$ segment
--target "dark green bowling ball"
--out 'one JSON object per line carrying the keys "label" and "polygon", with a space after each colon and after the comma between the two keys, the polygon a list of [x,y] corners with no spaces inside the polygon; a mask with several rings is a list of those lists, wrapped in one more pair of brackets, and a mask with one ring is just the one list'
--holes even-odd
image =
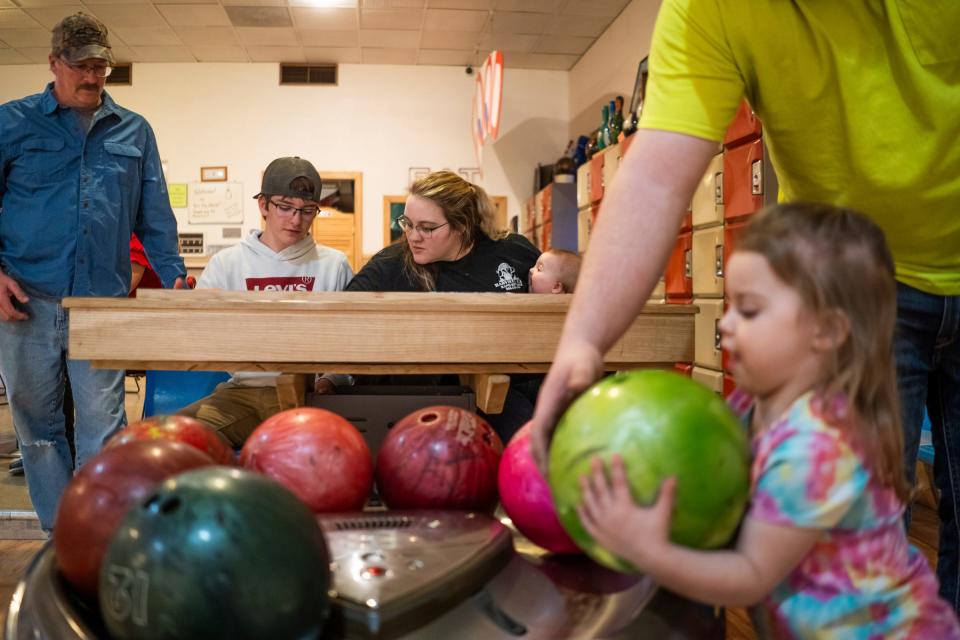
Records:
{"label": "dark green bowling ball", "polygon": [[302,639],[319,637],[329,610],[329,557],[324,538],[313,514],[289,491],[276,482],[251,472],[223,467],[210,467],[178,475],[164,483],[145,501],[129,511],[109,545],[100,573],[100,608],[109,631],[114,638]]}

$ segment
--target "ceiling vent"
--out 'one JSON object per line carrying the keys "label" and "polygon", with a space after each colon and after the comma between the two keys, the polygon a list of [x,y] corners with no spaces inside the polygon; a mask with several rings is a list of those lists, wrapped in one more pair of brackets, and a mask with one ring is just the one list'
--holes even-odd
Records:
{"label": "ceiling vent", "polygon": [[337,85],[338,69],[336,64],[314,65],[280,64],[280,85],[301,85],[306,84],[329,85]]}
{"label": "ceiling vent", "polygon": [[118,63],[113,66],[111,74],[106,79],[106,84],[111,85],[132,85],[132,63]]}

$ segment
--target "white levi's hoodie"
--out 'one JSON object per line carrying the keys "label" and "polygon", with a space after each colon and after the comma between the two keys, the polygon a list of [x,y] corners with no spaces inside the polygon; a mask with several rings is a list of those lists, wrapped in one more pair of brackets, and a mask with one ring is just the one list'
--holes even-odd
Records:
{"label": "white levi's hoodie", "polygon": [[[261,231],[255,230],[239,244],[219,252],[213,256],[197,281],[196,289],[218,289],[232,291],[289,291],[318,292],[343,290],[354,275],[346,257],[342,252],[316,243],[310,235],[277,253],[260,240]],[[276,386],[277,372],[233,372],[232,382],[249,386]],[[345,375],[326,375],[336,385],[350,384],[350,377]]]}

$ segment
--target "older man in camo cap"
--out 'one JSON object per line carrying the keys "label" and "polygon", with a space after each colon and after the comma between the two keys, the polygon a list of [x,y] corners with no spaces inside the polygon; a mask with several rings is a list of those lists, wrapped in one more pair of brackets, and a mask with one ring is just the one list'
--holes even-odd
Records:
{"label": "older man in camo cap", "polygon": [[[103,88],[114,61],[106,27],[94,17],[81,13],[66,17],[53,29],[49,66],[54,78],[41,93],[0,105],[0,364],[21,449],[31,499],[45,531],[52,528],[58,499],[75,470],[100,449],[105,439],[125,424],[123,371],[92,369],[89,362],[67,359],[68,318],[60,302],[66,296],[127,296],[131,275],[129,244],[132,231],[141,239],[154,269],[167,287],[181,286],[186,272],[178,251],[176,222],[169,204],[154,133],[144,118],[115,104]],[[64,432],[64,379],[68,377],[75,403],[76,462],[72,458]]]}

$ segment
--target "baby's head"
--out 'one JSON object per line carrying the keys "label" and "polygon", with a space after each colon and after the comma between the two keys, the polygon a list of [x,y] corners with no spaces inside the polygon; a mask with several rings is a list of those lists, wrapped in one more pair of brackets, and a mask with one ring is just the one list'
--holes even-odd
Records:
{"label": "baby's head", "polygon": [[529,292],[534,293],[573,293],[580,269],[581,258],[578,254],[560,249],[551,249],[541,254],[541,255],[529,274]]}

